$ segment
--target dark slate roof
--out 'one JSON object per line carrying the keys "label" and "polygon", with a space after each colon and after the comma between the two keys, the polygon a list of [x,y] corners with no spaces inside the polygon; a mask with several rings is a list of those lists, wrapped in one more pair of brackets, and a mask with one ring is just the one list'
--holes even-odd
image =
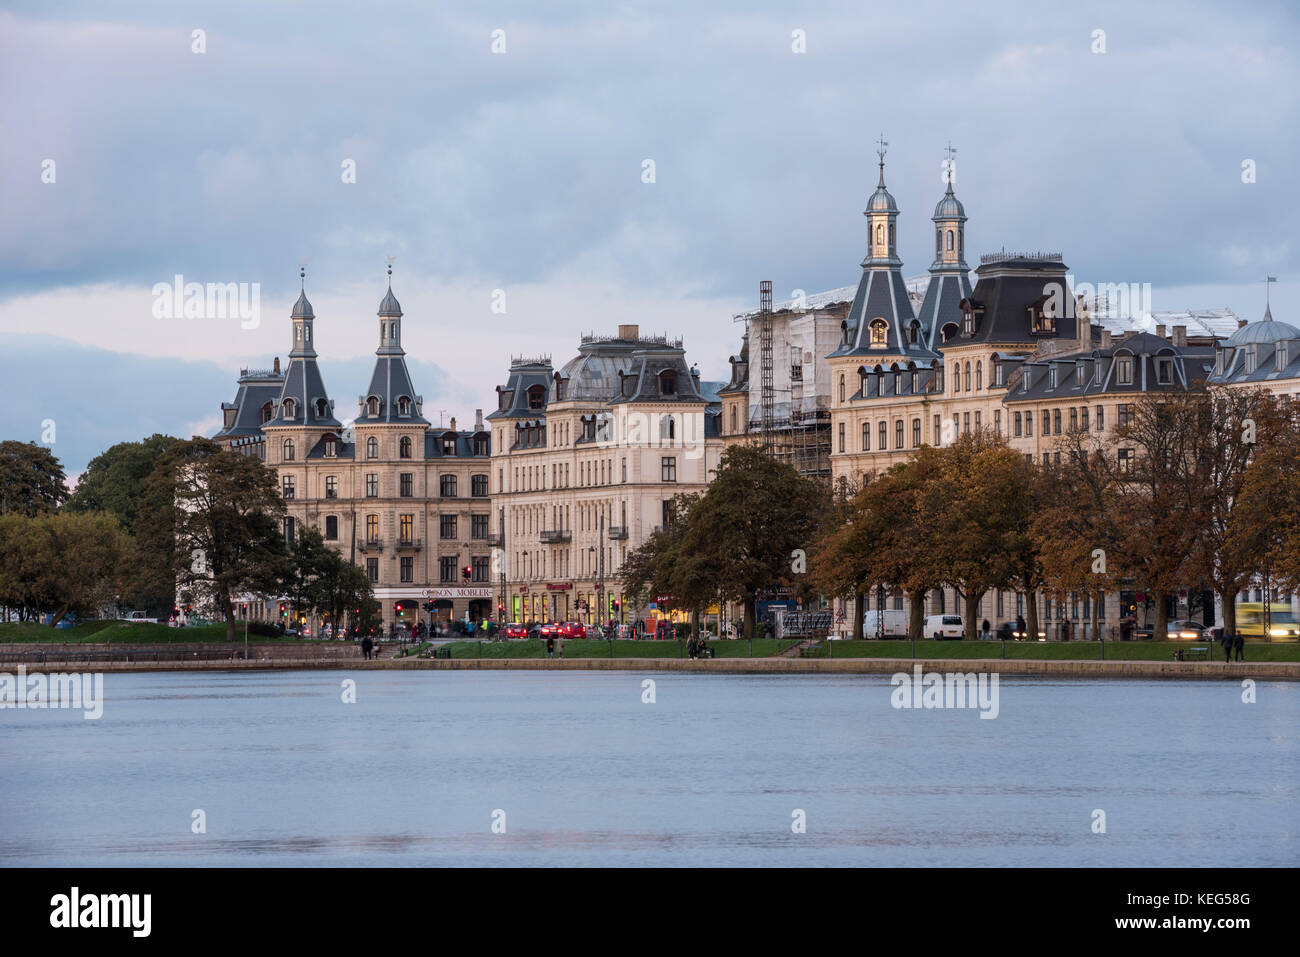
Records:
{"label": "dark slate roof", "polygon": [[728,360],[731,366],[731,375],[730,380],[715,391],[720,395],[748,392],[749,384],[749,335],[747,330],[743,338],[742,347],[739,356],[731,356]]}
{"label": "dark slate roof", "polygon": [[[696,403],[706,401],[699,389],[699,382],[686,365],[685,354],[679,343],[672,344],[643,341],[633,354],[630,370],[620,375],[620,388],[609,404],[653,402]],[[662,373],[670,370],[676,373],[674,391],[668,394],[661,391]]]}
{"label": "dark slate roof", "polygon": [[291,314],[291,318],[295,319],[300,318],[305,318],[309,319],[314,318],[314,313],[312,307],[303,290],[300,295],[293,308]]}
{"label": "dark slate roof", "polygon": [[[486,416],[488,420],[516,418],[534,418],[545,415],[546,397],[552,385],[552,367],[549,357],[533,359],[518,358],[512,361],[506,385],[497,387],[498,399],[498,408]],[[535,386],[542,386],[543,409],[530,409],[528,405],[528,390]]]}
{"label": "dark slate roof", "polygon": [[[443,453],[443,439],[452,436],[455,440],[455,459],[483,459],[490,458],[491,448],[491,433],[486,430],[475,432],[471,430],[464,431],[438,428],[431,428],[425,432],[425,459],[452,458]],[[480,439],[484,452],[480,454],[475,452],[476,438]]]}
{"label": "dark slate roof", "polygon": [[[386,352],[378,354],[368,389],[365,395],[360,397],[360,411],[355,421],[359,424],[388,423],[411,423],[421,425],[429,424],[418,411],[421,397],[417,395],[404,360],[404,355],[400,351],[395,354]],[[367,400],[372,396],[379,398],[379,412],[374,417],[368,414]],[[401,416],[398,411],[398,400],[403,397],[410,399],[410,415]]]}
{"label": "dark slate roof", "polygon": [[[958,345],[973,343],[1036,343],[1044,339],[1075,339],[1078,315],[1073,306],[1073,293],[1068,287],[1066,268],[1059,256],[1026,256],[1010,254],[996,258],[986,257],[976,272],[979,279],[971,295],[964,300],[974,311],[977,322],[972,336],[961,332],[951,342]],[[1061,307],[1055,317],[1055,332],[1051,334],[1031,333],[1030,306],[1045,299],[1044,286],[1059,282]]]}
{"label": "dark slate roof", "polygon": [[229,440],[262,436],[262,409],[267,403],[271,404],[273,413],[283,387],[284,374],[268,371],[244,371],[239,377],[236,396],[232,403],[222,403],[223,410],[232,409],[236,412],[233,424],[228,428],[223,428],[212,437],[217,440]]}
{"label": "dark slate roof", "polygon": [[[1279,380],[1300,378],[1300,332],[1288,324],[1267,319],[1250,324],[1239,330],[1237,335],[1217,344],[1215,369],[1210,381],[1215,384],[1245,384],[1262,385]],[[1255,366],[1253,371],[1247,372],[1247,357],[1250,350],[1254,352]],[[1268,327],[1252,335],[1237,337],[1254,326]],[[1291,334],[1285,334],[1283,330],[1291,330]],[[1280,352],[1282,365],[1278,367]]]}
{"label": "dark slate roof", "polygon": [[[1125,339],[1108,349],[1096,349],[1026,360],[1020,367],[1020,382],[1006,392],[1004,402],[1034,401],[1048,398],[1081,397],[1103,394],[1179,391],[1197,387],[1205,381],[1213,363],[1213,350],[1210,346],[1176,347],[1166,340],[1147,333],[1139,333]],[[1119,384],[1114,361],[1120,356],[1131,356],[1134,361],[1132,383]],[[1156,361],[1165,358],[1173,359],[1171,382],[1164,384],[1158,381]],[[1052,384],[1052,368],[1056,369],[1056,385]],[[1079,382],[1078,369],[1082,365],[1083,381]]]}
{"label": "dark slate roof", "polygon": [[[925,360],[894,362],[860,366],[858,370],[859,378],[858,389],[849,401],[857,401],[913,395],[936,394],[936,372],[940,365],[937,361]],[[912,390],[912,372],[917,374],[916,391]]]}
{"label": "dark slate roof", "polygon": [[379,308],[377,315],[384,317],[401,317],[403,314],[400,306],[393,293],[390,285],[385,296],[381,302]]}
{"label": "dark slate roof", "polygon": [[952,324],[959,332],[962,321],[961,301],[972,296],[972,287],[965,271],[951,271],[934,269],[918,317],[925,335],[925,339],[931,350],[940,350],[943,343],[943,328]]}
{"label": "dark slate roof", "polygon": [[[292,355],[284,375],[284,383],[278,398],[275,416],[264,427],[283,426],[305,426],[309,428],[338,429],[342,424],[333,416],[333,402],[329,399],[315,356]],[[284,402],[288,397],[295,400],[295,417],[289,421],[284,418]],[[324,414],[318,411],[317,404],[322,398],[325,402]]]}
{"label": "dark slate roof", "polygon": [[[844,336],[840,345],[830,356],[904,356],[920,358],[934,357],[926,341],[925,331],[914,313],[900,267],[869,265],[864,267],[857,291],[844,324]],[[870,343],[870,323],[879,317],[887,323],[885,345],[872,347]],[[907,331],[917,323],[917,343],[912,343]]]}

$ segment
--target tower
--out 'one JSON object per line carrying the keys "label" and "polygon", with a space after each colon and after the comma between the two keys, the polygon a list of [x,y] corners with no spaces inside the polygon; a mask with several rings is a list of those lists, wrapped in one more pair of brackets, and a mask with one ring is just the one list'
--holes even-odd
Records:
{"label": "tower", "polygon": [[954,149],[950,143],[946,150],[945,174],[946,190],[936,206],[932,221],[935,225],[935,257],[929,269],[931,277],[918,317],[923,327],[927,344],[935,350],[960,329],[962,318],[960,306],[962,299],[971,296],[972,290],[969,278],[969,267],[964,259],[964,231],[967,218],[962,203],[956,198],[953,187],[955,178]]}

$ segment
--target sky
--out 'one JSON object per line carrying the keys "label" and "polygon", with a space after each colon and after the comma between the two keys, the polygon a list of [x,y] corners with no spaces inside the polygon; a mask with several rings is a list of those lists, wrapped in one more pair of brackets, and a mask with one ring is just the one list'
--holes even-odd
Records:
{"label": "sky", "polygon": [[[324,383],[346,419],[368,381],[390,260],[410,367],[430,421],[492,409],[512,355],[573,356],[581,333],[611,334],[622,322],[681,338],[705,379],[726,379],[742,331],[732,316],[756,306],[758,281],[772,279],[777,300],[857,283],[865,247],[864,206],[877,181],[877,139],[887,141],[885,180],[900,206],[899,245],[906,277],[926,274],[946,146],[955,146],[955,188],[967,211],[967,261],[997,249],[1059,251],[1079,281],[1151,283],[1153,309],[1230,308],[1248,320],[1263,315],[1266,275],[1273,275],[1272,316],[1300,324],[1300,246],[1293,237],[1300,78],[1296,8],[1284,3],[867,3],[353,2],[19,2],[0,3],[0,374],[9,389],[0,409],[0,437],[49,442],[71,476],[109,445],[154,434],[213,434],[241,367],[266,367],[290,350],[290,314],[304,265]],[[155,286],[183,282],[243,284],[260,306],[246,317],[162,315]]]}

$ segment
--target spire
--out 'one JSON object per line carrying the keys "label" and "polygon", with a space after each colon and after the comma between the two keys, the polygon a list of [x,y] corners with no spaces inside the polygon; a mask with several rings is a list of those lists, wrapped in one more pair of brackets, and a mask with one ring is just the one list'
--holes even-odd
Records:
{"label": "spire", "polygon": [[945,196],[954,196],[953,183],[955,179],[955,162],[953,155],[956,151],[949,140],[946,150],[945,172],[946,190]]}
{"label": "spire", "polygon": [[331,430],[341,428],[333,414],[333,404],[330,400],[317,364],[317,354],[314,348],[314,311],[305,294],[305,266],[300,263],[300,295],[292,311],[293,341],[275,416],[266,424],[270,426],[292,426],[296,428]]}
{"label": "spire", "polygon": [[879,170],[878,189],[885,189],[884,172],[884,158],[886,154],[888,143],[883,140],[883,131],[877,141],[878,145],[877,151],[879,159]]}
{"label": "spire", "polygon": [[1269,293],[1271,284],[1277,282],[1276,277],[1266,276],[1265,282],[1266,286],[1266,310],[1262,321],[1272,321],[1270,299]]}

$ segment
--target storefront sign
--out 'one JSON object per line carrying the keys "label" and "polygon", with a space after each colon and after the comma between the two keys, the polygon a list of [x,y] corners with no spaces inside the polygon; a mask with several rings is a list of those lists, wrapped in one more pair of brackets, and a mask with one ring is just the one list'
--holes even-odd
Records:
{"label": "storefront sign", "polygon": [[482,587],[450,587],[425,589],[423,593],[424,597],[432,600],[461,598],[466,599],[483,599],[492,597],[492,590],[490,586]]}

